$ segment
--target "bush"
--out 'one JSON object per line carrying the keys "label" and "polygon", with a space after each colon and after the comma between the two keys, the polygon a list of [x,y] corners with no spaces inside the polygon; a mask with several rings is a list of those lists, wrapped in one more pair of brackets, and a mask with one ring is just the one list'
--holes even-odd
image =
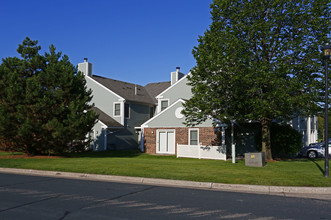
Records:
{"label": "bush", "polygon": [[[294,129],[289,125],[281,125],[276,123],[272,123],[271,128],[271,149],[273,157],[276,158],[292,157],[296,155],[297,152],[301,149],[302,145],[302,136],[298,131]],[[256,136],[256,149],[260,151],[262,150],[262,141],[261,128]]]}

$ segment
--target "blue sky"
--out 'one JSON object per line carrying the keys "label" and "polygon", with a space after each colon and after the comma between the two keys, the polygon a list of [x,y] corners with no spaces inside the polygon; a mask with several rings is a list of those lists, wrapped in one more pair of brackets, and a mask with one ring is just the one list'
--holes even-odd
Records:
{"label": "blue sky", "polygon": [[47,50],[50,44],[54,44],[58,51],[69,56],[72,63],[76,65],[81,62],[86,56],[89,62],[93,63],[93,70],[94,74],[142,85],[152,82],[170,81],[170,71],[175,71],[176,66],[180,66],[183,73],[188,73],[195,63],[192,53],[193,47],[198,45],[197,39],[199,35],[203,35],[211,23],[209,6],[212,0],[110,0],[96,0],[92,1],[78,0],[6,0],[0,2],[0,20],[1,24],[0,47],[0,58],[19,56],[16,50],[19,45],[27,35],[34,40],[38,40],[43,52]]}

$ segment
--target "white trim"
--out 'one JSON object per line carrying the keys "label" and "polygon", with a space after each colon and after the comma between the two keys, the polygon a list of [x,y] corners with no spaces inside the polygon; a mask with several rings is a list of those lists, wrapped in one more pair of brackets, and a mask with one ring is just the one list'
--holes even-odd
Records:
{"label": "white trim", "polygon": [[[176,133],[175,129],[157,129],[156,132],[157,133],[156,140],[156,153],[159,154],[165,154],[174,155],[176,152]],[[174,137],[173,140],[173,145],[174,151],[172,152],[166,151],[168,152],[160,152],[159,150],[160,146],[160,142],[159,137],[160,132],[165,132],[166,134],[171,133],[173,133]],[[167,146],[169,146],[168,143],[168,139],[166,140],[167,142]]]}
{"label": "white trim", "polygon": [[105,89],[119,98],[119,101],[124,100],[125,100],[124,98],[120,96],[116,93],[111,90],[100,83],[92,78],[92,77],[85,75],[85,77],[89,78],[89,79],[98,85]]}
{"label": "white trim", "polygon": [[191,131],[197,131],[197,144],[194,146],[198,146],[199,144],[199,128],[189,128],[188,131],[188,145],[194,145],[192,144],[191,143],[191,133],[190,135]]}
{"label": "white trim", "polygon": [[187,78],[187,76],[191,75],[191,72],[189,72],[189,73],[185,75],[179,80],[175,83],[162,92],[157,96],[156,95],[156,99],[163,98],[163,94],[165,93],[177,84],[186,78]]}
{"label": "white trim", "polygon": [[[121,117],[122,115],[122,103],[124,102],[113,102],[113,117]],[[119,104],[120,106],[120,114],[119,115],[115,115],[116,108],[115,107],[116,104]]]}
{"label": "white trim", "polygon": [[107,128],[108,126],[102,122],[102,121],[98,119],[97,122],[99,122],[101,124],[101,128]]}
{"label": "white trim", "polygon": [[125,109],[123,108],[125,108],[124,104],[125,106],[125,101],[124,101],[120,103],[121,105],[121,124],[124,125],[126,124],[124,124],[125,122],[125,116],[124,118],[125,114]]}
{"label": "white trim", "polygon": [[178,100],[169,106],[163,111],[151,118],[141,125],[141,128],[148,127],[148,125],[147,124],[159,117],[161,115],[168,111],[170,109],[179,102],[185,103],[186,102],[182,99],[178,99]]}

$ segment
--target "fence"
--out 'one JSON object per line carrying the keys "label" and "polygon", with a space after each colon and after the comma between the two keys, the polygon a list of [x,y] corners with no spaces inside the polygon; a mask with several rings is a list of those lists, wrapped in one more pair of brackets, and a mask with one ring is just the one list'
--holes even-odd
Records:
{"label": "fence", "polygon": [[224,146],[212,146],[192,145],[181,145],[177,144],[177,157],[195,158],[204,159],[226,160],[226,147]]}

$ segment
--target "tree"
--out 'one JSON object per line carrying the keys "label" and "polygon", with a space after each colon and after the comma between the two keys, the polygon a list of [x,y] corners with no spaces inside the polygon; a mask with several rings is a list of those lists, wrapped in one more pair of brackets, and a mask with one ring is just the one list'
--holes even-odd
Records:
{"label": "tree", "polygon": [[329,42],[327,36],[330,25],[330,0],[252,0],[248,1],[236,0],[215,0],[211,5],[212,25],[198,40],[199,44],[192,52],[197,64],[192,70],[189,83],[192,87],[193,97],[185,103],[186,126],[193,126],[202,122],[211,116],[224,122],[229,120],[246,121],[250,120],[259,121],[262,127],[262,151],[266,153],[266,159],[272,159],[270,136],[270,127],[272,120],[278,118],[287,119],[299,115],[312,114],[318,110],[318,87],[321,82],[322,72],[322,59],[319,47]]}
{"label": "tree", "polygon": [[96,115],[93,111],[89,111],[93,105],[89,104],[92,98],[91,90],[87,90],[86,83],[83,75],[77,72],[77,68],[70,63],[69,58],[65,55],[61,57],[61,52],[57,52],[53,44],[49,48],[49,52],[42,55],[38,54],[41,48],[36,41],[32,41],[27,37],[19,46],[17,50],[22,58],[10,57],[3,59],[0,68],[0,145],[2,149],[27,152],[28,154],[63,153],[74,150],[83,150],[88,143],[86,135],[94,125],[96,119]]}
{"label": "tree", "polygon": [[[272,122],[270,129],[271,133],[271,137],[272,153],[273,156],[279,158],[290,157],[294,157],[299,152],[302,147],[302,135],[296,130],[289,125],[287,124],[280,124]],[[261,132],[258,132],[256,136],[256,148],[257,150],[261,150],[262,146],[261,141]]]}

